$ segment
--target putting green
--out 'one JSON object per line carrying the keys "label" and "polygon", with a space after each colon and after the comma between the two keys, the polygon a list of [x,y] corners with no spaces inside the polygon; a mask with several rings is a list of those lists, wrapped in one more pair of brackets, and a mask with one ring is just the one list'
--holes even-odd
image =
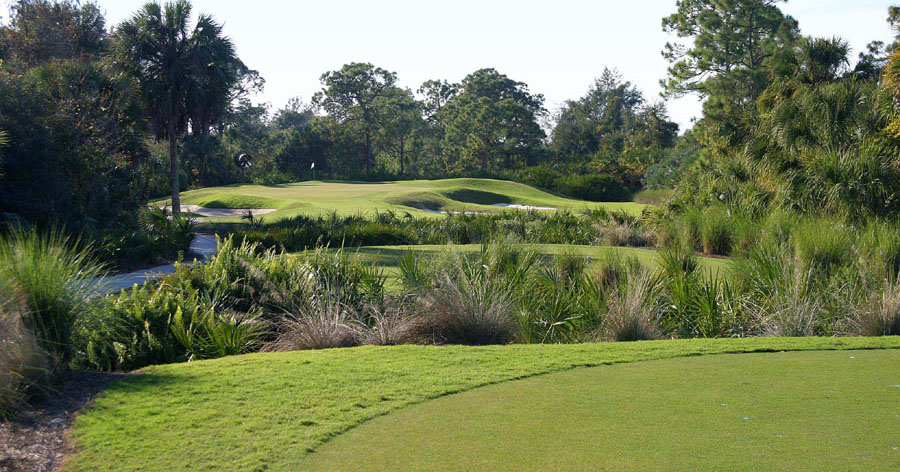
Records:
{"label": "putting green", "polygon": [[[279,210],[264,217],[269,222],[302,214],[315,215],[336,212],[341,215],[368,214],[384,210],[406,211],[417,216],[439,215],[441,211],[456,212],[499,212],[505,210],[500,205],[520,205],[573,210],[593,209],[622,210],[638,215],[646,205],[630,202],[601,203],[578,200],[554,194],[528,185],[501,180],[465,178],[461,179],[425,180],[364,183],[356,182],[308,182],[272,185],[235,185],[200,189],[182,192],[182,203],[209,208],[266,208]],[[214,222],[241,222],[239,217],[210,218]],[[169,200],[159,200],[154,203],[165,203]]]}
{"label": "putting green", "polygon": [[415,405],[369,421],[323,445],[301,463],[298,470],[360,471],[443,470],[545,471],[556,470],[810,470],[900,470],[900,350],[877,351],[800,352],[724,355],[673,359],[577,369],[477,389]]}

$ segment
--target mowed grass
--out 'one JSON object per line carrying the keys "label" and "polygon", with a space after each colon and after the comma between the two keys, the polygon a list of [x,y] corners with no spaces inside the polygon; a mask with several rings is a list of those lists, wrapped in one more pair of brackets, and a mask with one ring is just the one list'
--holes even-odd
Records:
{"label": "mowed grass", "polygon": [[[416,216],[438,216],[440,211],[457,212],[499,212],[504,210],[494,204],[515,204],[573,210],[593,209],[622,210],[638,215],[646,205],[630,202],[601,203],[584,201],[557,195],[528,185],[501,180],[463,178],[463,179],[426,180],[367,183],[351,182],[308,182],[272,185],[234,185],[186,191],[181,194],[182,203],[217,208],[269,208],[279,210],[263,217],[270,222],[302,214],[317,215],[335,212],[343,216],[390,210],[410,213]],[[211,218],[210,221],[237,222],[239,217]],[[155,203],[167,203],[169,200],[160,200]]]}
{"label": "mowed grass", "polygon": [[[190,470],[293,471],[318,446],[363,422],[413,404],[477,387],[571,368],[709,354],[759,351],[900,348],[899,337],[875,338],[796,338],[696,339],[627,343],[603,343],[568,345],[515,345],[480,347],[415,345],[353,348],[281,353],[263,353],[148,368],[113,385],[76,419],[71,436],[79,450],[63,469],[71,471],[119,470],[165,471]],[[828,394],[815,384],[797,395]],[[774,383],[780,377],[758,378],[755,382]],[[547,397],[547,403],[566,402],[566,398]],[[677,411],[679,399],[671,398],[669,407]]]}
{"label": "mowed grass", "polygon": [[878,351],[798,352],[706,356],[578,369],[495,385],[419,404],[376,419],[337,437],[304,460],[297,470],[322,471],[438,471],[481,470],[504,471],[607,470],[667,471],[672,470],[860,471],[897,470],[900,464],[900,350]]}
{"label": "mowed grass", "polygon": [[[346,253],[362,261],[375,264],[382,270],[390,287],[397,282],[399,275],[398,264],[403,253],[407,251],[414,251],[421,257],[437,259],[448,252],[457,252],[475,254],[482,250],[482,246],[477,244],[467,245],[425,245],[403,246],[368,246],[356,248],[344,248]],[[609,246],[590,246],[555,244],[516,244],[510,246],[525,251],[531,251],[545,258],[550,258],[565,255],[571,255],[587,258],[587,271],[595,270],[605,258],[612,257],[634,258],[647,267],[654,268],[658,267],[658,252],[653,249]],[[721,258],[698,257],[701,267],[711,275],[726,275],[729,269],[730,260]]]}

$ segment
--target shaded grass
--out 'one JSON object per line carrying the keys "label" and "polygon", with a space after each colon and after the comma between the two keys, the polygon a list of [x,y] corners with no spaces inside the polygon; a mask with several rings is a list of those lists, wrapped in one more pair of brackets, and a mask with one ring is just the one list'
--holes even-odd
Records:
{"label": "shaded grass", "polygon": [[235,356],[215,360],[151,367],[114,385],[76,420],[72,436],[80,450],[64,470],[296,470],[297,463],[323,442],[367,420],[411,404],[489,384],[578,367],[707,354],[755,351],[900,348],[900,337],[875,338],[769,338],[661,341],[628,343],[560,345],[515,345],[480,347],[411,345],[384,347],[369,347]]}
{"label": "shaded grass", "polygon": [[[265,216],[266,221],[272,222],[299,215],[317,215],[335,212],[342,216],[373,213],[380,210],[407,211],[416,216],[439,216],[423,209],[453,211],[501,212],[502,208],[490,206],[494,203],[510,203],[566,209],[574,211],[589,209],[623,210],[638,215],[646,205],[631,202],[596,203],[556,195],[528,185],[499,180],[467,179],[423,180],[369,183],[337,182],[321,182],[315,181],[277,185],[234,185],[186,191],[181,194],[182,203],[231,208],[276,208],[280,210]],[[210,219],[217,222],[241,222],[238,217]]]}
{"label": "shaded grass", "polygon": [[900,427],[896,406],[900,401],[899,349],[883,351],[803,352],[726,355],[675,359],[573,370],[487,387],[427,402],[375,419],[338,437],[305,459],[297,470],[430,470],[468,470],[476,463],[479,470],[507,471],[586,470],[754,470],[783,471],[856,470],[861,471],[888,470],[900,464],[900,438],[895,433]]}
{"label": "shaded grass", "polygon": [[651,205],[663,205],[671,198],[675,191],[671,189],[645,189],[634,194],[632,200],[637,203]]}

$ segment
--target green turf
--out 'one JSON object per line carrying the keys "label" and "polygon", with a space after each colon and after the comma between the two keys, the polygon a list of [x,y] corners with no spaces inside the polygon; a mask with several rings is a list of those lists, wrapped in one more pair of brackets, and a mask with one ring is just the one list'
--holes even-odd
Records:
{"label": "green turf", "polygon": [[[398,262],[402,253],[408,250],[413,250],[427,257],[434,257],[448,250],[469,253],[475,253],[481,250],[481,245],[475,244],[467,245],[426,245],[404,246],[370,246],[344,249],[348,254],[358,257],[361,261],[372,262],[382,269],[390,285],[398,280],[399,274]],[[577,255],[588,258],[588,270],[596,268],[603,257],[612,254],[617,254],[623,257],[634,257],[644,265],[653,266],[658,262],[656,250],[640,248],[607,246],[589,246],[553,244],[517,244],[513,247],[531,251],[543,256],[557,256],[565,254]],[[709,273],[715,275],[724,275],[728,271],[729,259],[699,257],[700,265]]]}
{"label": "green turf", "polygon": [[[663,341],[628,343],[603,343],[572,345],[519,345],[480,347],[408,345],[246,355],[213,360],[153,367],[113,385],[76,419],[71,436],[79,450],[64,469],[74,471],[115,470],[169,471],[176,470],[296,470],[299,462],[325,441],[365,421],[415,403],[480,386],[578,367],[706,354],[752,351],[834,349],[900,348],[900,337],[876,338],[765,338]],[[547,397],[548,402],[566,400]]]}
{"label": "green turf", "polygon": [[[325,214],[334,211],[341,215],[367,214],[384,210],[407,211],[417,216],[433,216],[438,214],[424,210],[467,212],[498,212],[504,209],[492,205],[498,203],[517,204],[579,211],[588,208],[604,208],[610,210],[624,210],[634,214],[639,214],[645,205],[631,202],[607,203],[588,202],[561,196],[527,185],[499,180],[465,178],[467,179],[425,180],[369,183],[329,182],[308,182],[274,185],[235,185],[186,191],[181,194],[182,203],[221,208],[272,208],[280,210],[264,216],[266,221],[275,221],[300,214],[312,215]],[[211,219],[211,221],[234,222],[241,221],[236,217]],[[157,203],[167,202],[160,199]]]}
{"label": "green turf", "polygon": [[900,462],[900,350],[879,351],[803,352],[725,355],[676,359],[578,369],[501,384],[432,400],[376,419],[335,438],[307,458],[297,470],[346,471],[452,471],[476,469],[498,471],[610,470],[674,470],[859,471],[898,470]]}

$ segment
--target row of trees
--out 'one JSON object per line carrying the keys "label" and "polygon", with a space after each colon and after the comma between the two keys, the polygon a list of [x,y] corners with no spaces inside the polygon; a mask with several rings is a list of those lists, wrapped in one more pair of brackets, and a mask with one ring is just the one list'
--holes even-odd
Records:
{"label": "row of trees", "polygon": [[[492,68],[477,70],[458,83],[430,79],[414,90],[399,86],[397,74],[368,63],[352,63],[321,75],[322,90],[307,104],[297,98],[275,112],[250,100],[265,82],[241,61],[220,25],[206,14],[193,19],[188,1],[144,5],[133,17],[108,31],[97,5],[69,0],[17,0],[8,23],[0,29],[0,127],[6,139],[0,175],[0,211],[38,222],[59,219],[76,228],[133,218],[134,209],[150,197],[172,194],[176,207],[178,189],[248,181],[267,182],[310,179],[313,164],[321,177],[342,179],[429,178],[470,175],[515,177],[553,188],[555,182],[538,176],[602,175],[624,188],[637,189],[649,181],[674,185],[688,163],[708,175],[726,174],[737,158],[765,163],[786,180],[803,187],[815,178],[802,173],[826,167],[795,155],[799,148],[860,149],[863,141],[852,136],[881,136],[879,166],[895,157],[888,125],[895,122],[889,75],[880,80],[896,44],[872,43],[852,67],[846,43],[836,38],[803,38],[796,21],[780,11],[777,0],[678,0],[675,13],[663,19],[663,28],[689,41],[691,45],[667,44],[663,52],[672,64],[663,86],[671,97],[695,92],[705,98],[704,115],[691,132],[680,138],[662,103],[649,103],[640,91],[613,70],[605,70],[584,95],[549,113],[541,95]],[[769,201],[786,192],[769,187],[760,198]],[[234,165],[237,155],[252,156],[252,167]],[[757,179],[766,174],[755,167],[746,173]],[[611,182],[587,179],[584,185],[607,185]],[[898,12],[892,8],[889,20],[896,23]],[[879,182],[892,182],[882,173]]]}
{"label": "row of trees", "polygon": [[[321,75],[322,89],[308,104],[297,98],[272,114],[267,105],[251,102],[252,93],[261,91],[265,81],[241,61],[219,23],[206,14],[194,19],[187,0],[159,4],[152,1],[109,31],[97,4],[72,0],[18,0],[12,5],[9,23],[0,29],[0,85],[0,129],[5,130],[9,143],[0,172],[0,211],[38,222],[60,219],[77,228],[128,218],[141,203],[153,196],[171,195],[177,209],[179,189],[251,181],[270,182],[310,178],[313,164],[321,177],[341,179],[428,178],[469,175],[507,176],[539,164],[560,173],[611,174],[631,188],[640,187],[644,170],[674,145],[678,127],[667,119],[664,105],[647,103],[639,91],[613,71],[606,70],[584,97],[567,102],[557,114],[547,112],[542,95],[531,92],[527,85],[490,68],[474,71],[458,83],[430,79],[415,90],[399,86],[396,73],[365,63],[353,63]],[[235,166],[235,157],[251,155],[252,167]]]}
{"label": "row of trees", "polygon": [[[898,43],[873,42],[853,63],[848,44],[839,38],[817,38],[800,36],[796,20],[781,13],[778,0],[680,0],[676,13],[664,19],[662,27],[694,42],[690,48],[670,43],[663,52],[672,62],[665,85],[669,94],[697,93],[705,98],[703,119],[692,129],[691,136],[703,149],[704,158],[695,161],[697,166],[681,183],[674,207],[724,205],[732,213],[757,218],[775,209],[841,216],[856,222],[871,217],[895,217],[900,208],[900,140],[892,125],[898,122],[897,80],[900,61]],[[895,28],[899,26],[900,8],[890,7],[887,19]]]}

